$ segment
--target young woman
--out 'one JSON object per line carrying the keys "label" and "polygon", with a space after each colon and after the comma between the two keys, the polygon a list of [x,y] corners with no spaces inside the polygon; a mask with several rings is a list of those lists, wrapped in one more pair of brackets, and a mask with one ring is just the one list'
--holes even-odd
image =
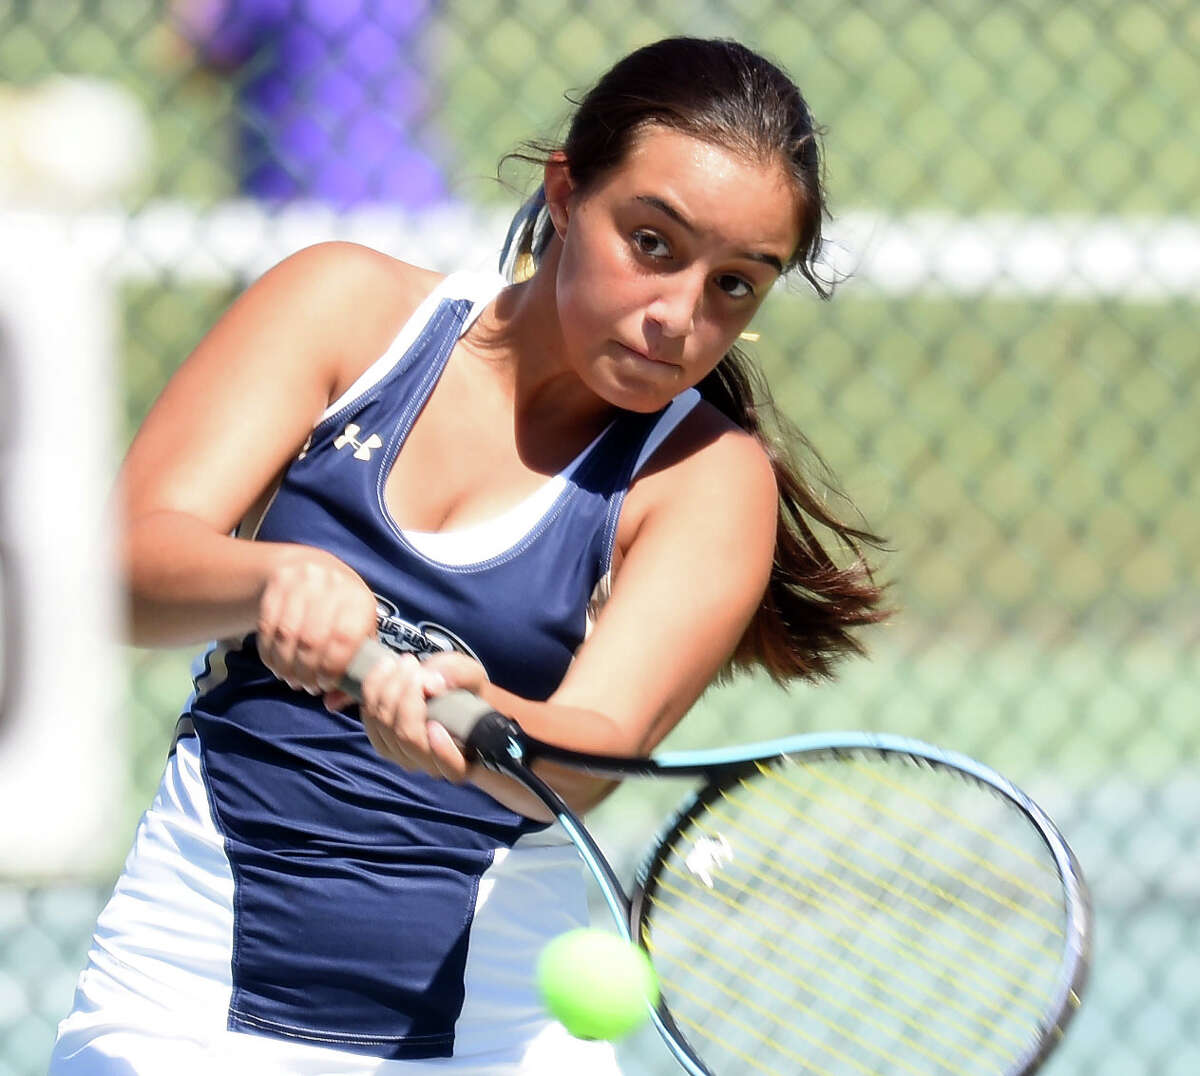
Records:
{"label": "young woman", "polygon": [[[649,752],[724,668],[761,664],[778,678],[826,675],[838,655],[858,648],[849,630],[880,618],[879,593],[857,552],[871,537],[832,518],[758,420],[763,404],[734,345],[776,280],[793,267],[813,282],[823,209],[815,128],[799,91],[773,64],[732,42],[668,39],[635,52],[611,69],[581,103],[564,145],[539,151],[545,186],[514,228],[514,259],[535,272],[519,285],[471,274],[438,275],[344,243],[308,248],[275,267],[239,299],[176,374],[142,427],[124,467],[125,555],[135,643],[172,646],[211,639],[162,784],[107,908],[54,1054],[54,1074],[212,1070],[332,1073],[542,1073],[614,1071],[610,1048],[571,1040],[539,1007],[532,968],[543,943],[586,918],[585,887],[572,849],[521,790],[468,764],[446,731],[426,718],[426,699],[454,686],[476,691],[540,737],[592,752]],[[371,672],[358,710],[335,687],[360,642],[376,632],[397,654]],[[596,804],[610,786],[552,770],[545,776],[578,809]],[[850,551],[843,568],[819,544],[813,520]]]}

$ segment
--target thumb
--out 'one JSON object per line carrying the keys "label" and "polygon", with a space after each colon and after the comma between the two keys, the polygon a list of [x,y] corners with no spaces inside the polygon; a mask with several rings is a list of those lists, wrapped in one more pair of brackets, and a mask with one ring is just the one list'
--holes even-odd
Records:
{"label": "thumb", "polygon": [[425,678],[426,694],[431,696],[455,689],[461,689],[477,693],[489,682],[487,675],[482,666],[475,660],[463,654],[455,652],[440,652],[429,657],[422,662],[422,671]]}

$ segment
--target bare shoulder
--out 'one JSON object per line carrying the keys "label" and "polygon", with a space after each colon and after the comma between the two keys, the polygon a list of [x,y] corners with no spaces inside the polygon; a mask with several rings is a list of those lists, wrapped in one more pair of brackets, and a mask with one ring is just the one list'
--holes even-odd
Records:
{"label": "bare shoulder", "polygon": [[739,491],[752,497],[766,496],[773,500],[776,494],[774,473],[767,450],[763,443],[705,400],[701,400],[684,418],[645,464],[635,486],[662,486],[685,492],[719,492],[727,496],[737,497]]}
{"label": "bare shoulder", "polygon": [[188,401],[209,400],[227,409],[234,403],[225,397],[225,387],[236,387],[235,395],[250,400],[258,383],[288,385],[291,399],[306,421],[317,415],[387,349],[408,318],[441,277],[355,243],[335,242],[312,245],[285,258],[250,286],[207,333],[172,379],[167,395],[179,401],[178,406],[166,408],[176,422],[179,410],[188,411]]}
{"label": "bare shoulder", "polygon": [[703,517],[707,534],[727,529],[774,529],[778,492],[774,469],[765,444],[703,399],[692,409],[646,463],[629,492],[619,528],[618,543],[624,550],[650,520],[667,520],[685,528]]}
{"label": "bare shoulder", "polygon": [[336,326],[343,354],[377,357],[442,278],[442,274],[401,261],[364,245],[341,241],[330,241],[303,248],[280,263],[255,286],[278,294],[282,306],[312,305],[328,323]]}
{"label": "bare shoulder", "polygon": [[346,241],[327,241],[308,246],[290,255],[269,271],[260,282],[280,286],[295,286],[304,282],[336,298],[348,291],[370,301],[372,297],[385,297],[393,304],[416,306],[442,278],[442,274],[407,263],[364,245]]}

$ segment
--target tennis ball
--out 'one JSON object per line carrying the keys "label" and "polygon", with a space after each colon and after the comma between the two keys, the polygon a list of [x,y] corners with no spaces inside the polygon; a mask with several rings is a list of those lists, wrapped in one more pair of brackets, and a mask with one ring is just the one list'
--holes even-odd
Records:
{"label": "tennis ball", "polygon": [[658,1002],[659,990],[656,974],[642,950],[610,933],[597,929],[581,928],[559,935],[544,947],[539,957],[537,968],[537,982],[543,1001],[550,1012],[574,1036],[584,1039],[615,1040],[627,1035],[646,1019],[649,1007]]}

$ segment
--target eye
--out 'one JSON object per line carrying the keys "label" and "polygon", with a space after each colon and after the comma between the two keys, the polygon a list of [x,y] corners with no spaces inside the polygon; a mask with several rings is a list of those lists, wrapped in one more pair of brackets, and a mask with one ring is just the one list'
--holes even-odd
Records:
{"label": "eye", "polygon": [[667,258],[671,256],[670,248],[664,239],[655,232],[645,229],[637,229],[632,236],[632,242],[640,254],[654,258]]}
{"label": "eye", "polygon": [[716,278],[716,284],[724,292],[731,297],[737,299],[751,297],[755,294],[753,286],[743,278],[732,274],[723,274]]}

